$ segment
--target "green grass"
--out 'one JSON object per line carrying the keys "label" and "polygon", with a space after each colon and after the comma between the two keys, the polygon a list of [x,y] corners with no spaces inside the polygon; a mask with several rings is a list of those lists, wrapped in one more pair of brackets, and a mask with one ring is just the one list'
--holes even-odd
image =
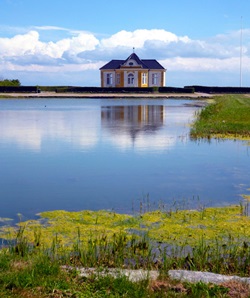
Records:
{"label": "green grass", "polygon": [[[249,276],[250,272],[250,220],[248,216],[248,203],[245,199],[240,205],[220,208],[199,208],[195,210],[164,210],[150,211],[133,215],[120,214],[106,211],[82,211],[78,212],[56,211],[40,213],[41,219],[21,222],[16,226],[2,226],[0,237],[10,242],[0,250],[0,297],[228,297],[230,285],[214,285],[181,283],[168,279],[167,272],[171,269],[182,269],[208,271],[216,273]],[[87,278],[78,276],[77,270],[67,271],[62,269],[62,265],[69,265],[75,267],[93,267],[103,270],[110,268],[126,268],[131,269],[158,270],[160,274],[159,280],[155,281],[146,280],[141,282],[133,283],[123,276],[116,279],[110,276],[105,277],[94,275]],[[250,291],[249,286],[245,291]]]}
{"label": "green grass", "polygon": [[198,116],[196,121],[193,126],[190,133],[191,137],[196,139],[199,138],[209,138],[213,137],[234,138],[250,138],[250,98],[243,95],[225,95],[223,96],[219,96],[214,98],[214,103],[210,104],[201,111]]}
{"label": "green grass", "polygon": [[5,251],[0,254],[0,297],[94,297],[98,298],[109,297],[133,297],[137,298],[146,297],[228,297],[224,295],[230,290],[225,286],[208,285],[203,283],[193,284],[186,283],[181,284],[176,281],[171,281],[167,278],[152,282],[148,280],[137,282],[131,282],[127,277],[123,276],[116,278],[109,276],[99,276],[94,274],[87,278],[78,276],[76,272],[70,272],[60,269],[60,260],[55,260],[50,258],[44,254],[29,254],[24,257]]}

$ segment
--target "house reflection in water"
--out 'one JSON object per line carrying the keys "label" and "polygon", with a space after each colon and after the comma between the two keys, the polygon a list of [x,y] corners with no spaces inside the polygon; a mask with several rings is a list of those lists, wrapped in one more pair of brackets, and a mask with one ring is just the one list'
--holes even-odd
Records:
{"label": "house reflection in water", "polygon": [[113,134],[126,136],[131,138],[133,145],[140,134],[147,135],[152,134],[159,130],[163,126],[164,118],[164,107],[157,105],[141,105],[137,106],[103,106],[101,109],[101,115],[102,127],[110,130]]}

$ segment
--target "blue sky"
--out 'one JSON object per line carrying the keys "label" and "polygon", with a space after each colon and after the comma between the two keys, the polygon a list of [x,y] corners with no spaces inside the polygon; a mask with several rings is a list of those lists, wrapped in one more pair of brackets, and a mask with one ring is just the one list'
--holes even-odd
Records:
{"label": "blue sky", "polygon": [[[78,0],[64,1],[54,0],[50,1],[22,0],[0,0],[1,7],[0,30],[0,79],[19,79],[23,85],[61,85],[100,86],[99,68],[112,59],[125,59],[131,54],[133,47],[140,58],[145,59],[157,59],[167,70],[166,86],[181,86],[196,84],[226,86],[240,86],[240,48],[242,51],[242,86],[250,86],[250,0],[180,0],[176,1],[162,0],[148,1],[144,0],[108,1],[96,0],[86,1]],[[242,31],[242,48],[240,43]]]}

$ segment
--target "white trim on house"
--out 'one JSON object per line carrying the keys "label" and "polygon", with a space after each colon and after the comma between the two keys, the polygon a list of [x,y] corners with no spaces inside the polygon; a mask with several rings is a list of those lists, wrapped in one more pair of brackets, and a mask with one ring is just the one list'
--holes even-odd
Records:
{"label": "white trim on house", "polygon": [[100,68],[101,74],[101,86],[104,87],[158,87],[165,86],[165,74],[166,70],[159,62],[154,59],[141,59],[133,52],[126,60],[112,60]]}

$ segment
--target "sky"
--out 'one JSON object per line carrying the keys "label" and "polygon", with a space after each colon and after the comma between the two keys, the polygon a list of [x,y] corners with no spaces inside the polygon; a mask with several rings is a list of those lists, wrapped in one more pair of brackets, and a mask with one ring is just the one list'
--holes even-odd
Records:
{"label": "sky", "polygon": [[156,59],[167,69],[166,78],[166,86],[181,87],[191,85],[222,86],[250,86],[250,0],[244,0],[149,0],[123,1],[111,0],[107,1],[99,0],[84,1],[80,0],[45,0],[41,1],[33,0],[0,0],[0,79],[19,79],[22,85],[47,85],[100,86],[100,68],[112,59],[125,59],[134,51],[142,59]]}

